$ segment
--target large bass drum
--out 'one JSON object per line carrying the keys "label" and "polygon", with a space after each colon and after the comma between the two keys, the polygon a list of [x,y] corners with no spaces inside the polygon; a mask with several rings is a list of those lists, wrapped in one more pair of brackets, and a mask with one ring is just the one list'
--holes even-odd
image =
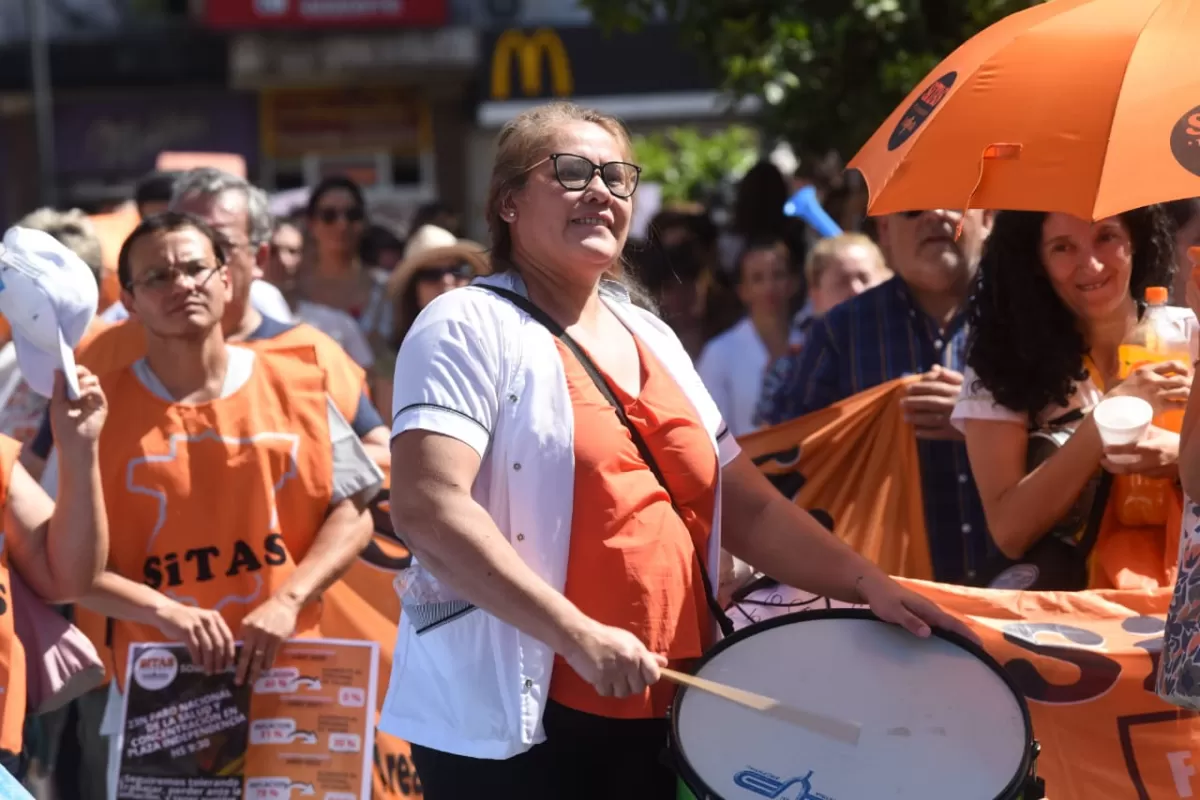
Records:
{"label": "large bass drum", "polygon": [[722,640],[699,662],[695,675],[771,697],[800,708],[856,722],[863,726],[857,746],[833,740],[696,689],[680,688],[671,711],[671,747],[679,774],[694,798],[709,800],[1034,800],[1045,796],[1035,769],[1037,750],[1026,701],[999,665],[987,653],[961,636],[941,631],[923,640],[860,609],[832,609],[786,614],[751,625]]}

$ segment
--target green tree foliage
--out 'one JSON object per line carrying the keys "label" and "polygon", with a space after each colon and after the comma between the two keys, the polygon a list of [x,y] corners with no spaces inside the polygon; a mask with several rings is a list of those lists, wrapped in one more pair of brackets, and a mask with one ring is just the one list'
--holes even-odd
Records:
{"label": "green tree foliage", "polygon": [[697,201],[720,184],[727,177],[738,177],[753,165],[758,155],[758,136],[752,129],[744,126],[732,126],[706,136],[692,127],[676,127],[660,132],[635,136],[633,141],[636,161],[643,167],[642,181],[662,184],[664,203]]}
{"label": "green tree foliage", "polygon": [[937,63],[974,34],[1007,15],[1041,2],[1037,0],[581,0],[605,29],[635,29],[645,21],[667,19],[679,23],[682,38],[725,78],[725,87],[734,97],[757,96],[764,100],[763,123],[769,133],[787,138],[800,155],[838,151],[848,158]]}

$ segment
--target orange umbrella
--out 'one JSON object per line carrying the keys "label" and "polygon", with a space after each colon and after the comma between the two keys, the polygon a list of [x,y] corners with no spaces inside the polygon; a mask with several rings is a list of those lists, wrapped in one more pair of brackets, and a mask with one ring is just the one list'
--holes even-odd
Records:
{"label": "orange umbrella", "polygon": [[1200,3],[1193,0],[1053,0],[1009,16],[977,35],[944,60],[888,119],[847,166],[861,171],[870,191],[869,214],[936,208],[977,208],[1060,211],[1093,221],[1144,205],[1200,195],[1200,71],[1193,63],[1200,38]]}

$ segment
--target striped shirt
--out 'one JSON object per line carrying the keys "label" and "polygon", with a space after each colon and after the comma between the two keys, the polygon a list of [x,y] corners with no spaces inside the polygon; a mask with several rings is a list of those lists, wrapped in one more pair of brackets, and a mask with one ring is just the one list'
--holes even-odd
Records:
{"label": "striped shirt", "polygon": [[[944,328],[917,306],[903,281],[897,276],[840,305],[812,325],[807,342],[798,355],[798,363],[778,389],[769,407],[773,417],[765,421],[774,425],[816,411],[884,382],[929,371],[937,364],[962,373],[966,367],[967,330],[965,313],[960,313]],[[963,442],[918,440],[924,507],[935,581],[972,585],[997,553],[987,532],[986,521]]]}

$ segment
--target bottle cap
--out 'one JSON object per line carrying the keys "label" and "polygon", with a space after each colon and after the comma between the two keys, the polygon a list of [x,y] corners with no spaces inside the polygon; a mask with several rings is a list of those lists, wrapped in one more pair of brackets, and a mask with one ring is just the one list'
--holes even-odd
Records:
{"label": "bottle cap", "polygon": [[1154,304],[1166,304],[1169,298],[1168,288],[1159,286],[1146,287],[1145,294],[1145,299],[1147,303]]}

